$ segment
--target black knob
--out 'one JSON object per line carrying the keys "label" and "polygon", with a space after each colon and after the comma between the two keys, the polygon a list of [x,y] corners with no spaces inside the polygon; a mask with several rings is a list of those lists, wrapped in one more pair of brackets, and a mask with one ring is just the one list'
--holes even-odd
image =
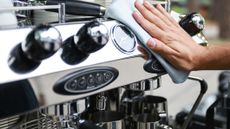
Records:
{"label": "black knob", "polygon": [[179,25],[191,36],[193,36],[199,33],[204,29],[205,25],[205,21],[203,17],[198,13],[194,12],[194,13],[189,14],[184,17],[180,20]]}
{"label": "black knob", "polygon": [[78,32],[74,37],[74,40],[75,44],[79,50],[85,53],[91,53],[96,51],[100,49],[108,42],[109,38],[108,30],[105,25],[100,22],[97,20],[90,22],[85,24]]}
{"label": "black knob", "polygon": [[148,55],[148,59],[143,66],[143,69],[147,72],[151,73],[164,74],[166,73],[165,69],[163,67],[155,57],[156,56],[153,56],[151,52],[149,51],[151,51],[148,47],[144,46],[143,47],[146,51]]}
{"label": "black knob", "polygon": [[36,61],[41,61],[51,56],[60,48],[62,44],[62,40],[61,35],[57,29],[49,25],[40,25],[36,27],[27,35],[27,36],[24,42],[22,43],[21,44],[22,50],[29,59]]}
{"label": "black knob", "polygon": [[77,34],[72,36],[65,40],[61,57],[65,63],[72,65],[77,64],[85,60],[89,55],[91,53],[95,52],[105,46],[109,39],[108,29],[107,29],[105,25],[100,22],[96,20],[90,22],[85,24],[77,33]]}
{"label": "black knob", "polygon": [[27,35],[27,36],[24,42],[23,42],[19,44],[11,51],[10,56],[8,60],[8,64],[11,69],[18,73],[24,73],[29,72],[33,70],[39,66],[42,60],[47,58],[51,56],[61,47],[62,43],[62,39],[60,34],[58,30],[55,28],[49,25],[40,25],[36,27]]}
{"label": "black knob", "polygon": [[74,37],[72,36],[65,40],[64,44],[62,48],[62,50],[61,57],[64,62],[70,65],[78,64],[79,63],[85,60],[89,55],[88,53],[84,53],[79,50],[78,49],[74,43]]}

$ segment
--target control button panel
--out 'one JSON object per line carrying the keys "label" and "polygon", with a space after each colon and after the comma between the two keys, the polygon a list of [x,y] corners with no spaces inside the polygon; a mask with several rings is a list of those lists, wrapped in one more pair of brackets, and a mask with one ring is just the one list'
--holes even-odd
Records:
{"label": "control button panel", "polygon": [[118,75],[118,70],[114,69],[116,68],[108,67],[92,67],[94,68],[89,68],[81,70],[75,72],[65,76],[58,80],[53,89],[56,93],[68,95],[75,94],[79,94],[93,91],[108,85],[116,79]]}

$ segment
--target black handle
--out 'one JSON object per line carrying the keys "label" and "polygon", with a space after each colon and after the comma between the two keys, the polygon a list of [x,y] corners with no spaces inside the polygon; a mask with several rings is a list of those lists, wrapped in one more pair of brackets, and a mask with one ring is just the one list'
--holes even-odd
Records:
{"label": "black handle", "polygon": [[145,49],[148,55],[148,59],[143,66],[143,69],[147,72],[151,73],[164,74],[166,73],[166,71],[160,63],[152,54],[150,51],[151,51],[151,49],[143,45],[142,47]]}
{"label": "black handle", "polygon": [[29,59],[35,61],[41,61],[51,56],[57,52],[62,45],[62,38],[60,32],[55,28],[50,25],[42,24],[37,26],[27,35],[27,36],[24,42],[21,43],[21,47],[23,52],[28,58]]}
{"label": "black handle", "polygon": [[167,72],[165,70],[155,57],[152,56],[152,58],[149,58],[145,63],[143,67],[145,71],[149,72],[150,73],[164,74]]}
{"label": "black handle", "polygon": [[92,53],[97,51],[105,46],[109,40],[109,31],[105,25],[101,22],[97,20],[95,20],[90,22],[89,22],[84,25],[77,33],[76,36],[78,40],[74,40],[75,42],[75,44],[80,51],[86,53]]}
{"label": "black handle", "polygon": [[64,41],[63,50],[61,56],[62,60],[68,64],[72,65],[80,63],[86,59],[89,55],[89,54],[97,51],[105,46],[109,40],[109,31],[106,26],[99,21],[98,20],[94,20],[87,23],[77,32],[77,34],[70,37],[66,40]]}
{"label": "black handle", "polygon": [[[98,4],[89,2],[82,1],[76,0],[69,0],[65,1],[63,0],[63,3],[65,3],[65,9],[67,14],[79,15],[88,16],[103,16],[105,12],[105,8],[102,6]],[[57,4],[62,3],[62,0],[47,0],[47,5],[53,5]],[[55,9],[56,10],[51,9],[53,10],[49,10],[47,11],[52,11],[56,12],[59,10]]]}
{"label": "black handle", "polygon": [[49,25],[42,24],[37,26],[29,33],[24,41],[16,46],[10,53],[10,56],[8,60],[8,64],[10,68],[14,71],[18,73],[24,73],[29,72],[35,69],[39,66],[43,59],[46,59],[50,57],[56,53],[62,45],[62,38],[60,32],[55,28],[50,25]]}

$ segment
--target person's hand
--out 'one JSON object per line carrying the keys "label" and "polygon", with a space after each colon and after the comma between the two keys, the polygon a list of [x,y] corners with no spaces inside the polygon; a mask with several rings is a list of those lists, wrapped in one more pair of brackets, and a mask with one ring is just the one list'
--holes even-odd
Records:
{"label": "person's hand", "polygon": [[[136,1],[135,6],[139,12],[134,12],[133,15],[134,19],[154,38],[149,39],[147,43],[148,47],[152,49],[155,52],[159,54],[167,60],[177,68],[190,71],[195,70],[199,67],[200,60],[202,59],[203,52],[205,52],[205,47],[201,46],[194,41],[190,35],[185,32],[173,18],[165,10],[160,4],[155,7],[145,0],[143,4],[142,4]],[[142,53],[146,54],[146,53],[143,48],[139,47],[139,49]]]}

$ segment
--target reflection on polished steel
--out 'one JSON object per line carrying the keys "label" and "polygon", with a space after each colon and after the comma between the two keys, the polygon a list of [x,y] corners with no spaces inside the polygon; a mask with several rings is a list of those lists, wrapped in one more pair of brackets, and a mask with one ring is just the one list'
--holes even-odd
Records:
{"label": "reflection on polished steel", "polygon": [[74,37],[74,43],[79,51],[80,51],[87,54],[95,52],[99,50],[105,46],[108,43],[109,39],[109,33],[107,28],[101,21],[97,20],[94,20],[87,23],[83,26],[80,29]]}
{"label": "reflection on polished steel", "polygon": [[180,22],[179,20],[179,25],[191,36],[197,35],[198,34],[203,31],[203,30],[205,26],[205,22],[204,17],[203,17],[198,13],[192,13],[188,14],[181,18]]}
{"label": "reflection on polished steel", "polygon": [[87,101],[87,105],[89,105],[88,110],[92,111],[90,112],[106,111],[110,112],[110,111],[114,112],[118,112],[122,111],[120,109],[120,104],[121,98],[120,89],[118,88],[110,90],[109,90],[105,92],[102,92],[98,94],[94,95],[88,97],[86,103]]}
{"label": "reflection on polished steel", "polygon": [[89,105],[89,106],[81,115],[83,118],[84,119],[92,121],[96,123],[96,125],[105,129],[125,129],[124,121],[125,115],[120,109],[120,92],[119,88],[115,89],[114,89],[91,96],[87,99],[87,105]]}
{"label": "reflection on polished steel", "polygon": [[[74,119],[76,115],[75,112],[82,113],[80,112],[84,111],[84,100],[77,100],[69,102],[68,102],[51,106],[43,108],[42,108],[39,110],[20,116],[20,120],[19,120],[12,125],[8,125],[8,127],[12,127],[16,129],[48,129],[46,128],[55,129],[61,129],[69,127],[68,128],[68,129],[73,128],[71,129],[76,129],[76,125]],[[2,121],[0,121],[0,125],[2,125]]]}
{"label": "reflection on polished steel", "polygon": [[204,29],[205,25],[205,21],[204,16],[203,18],[200,14],[196,13],[192,19],[192,21],[196,26],[198,28],[202,30]]}
{"label": "reflection on polished steel", "polygon": [[[88,116],[88,118],[85,118],[86,120],[90,120],[96,123],[99,127],[103,127],[105,129],[124,129],[124,122],[123,117],[124,119],[124,114],[118,112],[108,111],[98,111],[100,112],[96,112],[87,114]],[[84,116],[83,118],[84,120]]]}
{"label": "reflection on polished steel", "polygon": [[[23,11],[28,13],[31,10],[37,10],[52,9],[57,9],[58,11],[58,19],[56,19],[60,22],[58,23],[63,23],[65,20],[65,10],[63,5],[61,4],[59,5],[44,5],[30,6],[32,5],[28,6],[19,6],[7,8],[0,8],[0,12],[5,11]],[[30,16],[27,16],[28,19],[29,17],[31,21],[31,17]],[[24,15],[23,13],[22,15]]]}
{"label": "reflection on polished steel", "polygon": [[50,25],[38,25],[30,31],[23,41],[12,49],[9,56],[8,63],[9,67],[16,73],[22,73],[24,74],[30,72],[34,70],[40,65],[43,60],[48,58],[55,54],[62,45],[62,38],[60,32],[55,28]]}
{"label": "reflection on polished steel", "polygon": [[118,120],[114,121],[106,122],[102,122],[96,125],[98,125],[98,126],[103,128],[104,129],[125,129],[124,126],[124,121],[122,120]]}
{"label": "reflection on polished steel", "polygon": [[[62,45],[62,38],[60,32],[55,28],[49,25],[39,25],[30,32],[27,36],[25,40],[25,41],[22,42],[22,50],[26,53],[24,54],[28,54],[29,48],[30,49],[35,45],[40,46],[37,48],[39,48],[45,51],[50,52],[56,52]],[[31,57],[31,55],[27,55],[29,56],[29,58],[33,59],[33,57]],[[34,47],[33,49],[35,49]]]}
{"label": "reflection on polished steel", "polygon": [[107,101],[107,97],[103,95],[97,95],[96,98],[96,109],[99,110],[105,110],[107,105],[106,106]]}
{"label": "reflection on polished steel", "polygon": [[94,39],[95,42],[101,45],[105,45],[108,41],[109,40],[109,36],[107,27],[103,24],[98,24],[100,25],[90,27],[89,29],[88,27],[88,31],[87,29],[89,35],[93,38],[91,39]]}
{"label": "reflection on polished steel", "polygon": [[[0,30],[0,35],[2,35],[0,47],[1,55],[0,65],[3,71],[0,73],[7,73],[8,76],[1,76],[0,80],[0,84],[4,83],[23,79],[30,78],[43,75],[57,72],[65,70],[74,69],[96,64],[103,63],[116,60],[120,60],[125,58],[129,58],[137,56],[140,56],[140,52],[136,49],[135,50],[132,54],[127,55],[122,53],[115,48],[114,47],[113,43],[109,39],[109,43],[102,48],[101,50],[91,54],[85,61],[77,65],[71,66],[70,66],[64,62],[63,61],[60,57],[61,50],[57,50],[59,51],[54,55],[48,59],[43,61],[42,63],[37,69],[27,74],[18,74],[13,72],[9,67],[7,63],[10,51],[19,43],[23,41],[32,28],[26,28],[22,29],[2,30]],[[57,29],[61,34],[63,40],[64,40],[75,34],[84,24],[66,24],[64,25],[58,25],[54,27],[57,28]],[[110,28],[116,25],[118,23],[115,21],[105,21],[107,22],[102,22],[105,24],[106,28]],[[8,35],[14,35],[14,38],[9,38]],[[108,54],[112,54],[112,56],[108,56]],[[75,28],[77,29],[72,29]],[[55,61],[55,66],[54,64]]]}
{"label": "reflection on polished steel", "polygon": [[168,112],[167,99],[163,97],[159,96],[145,95],[147,96],[141,96],[134,99],[132,103],[132,110],[133,116],[140,114],[146,114],[144,113],[151,114],[155,114],[159,115],[161,123],[168,123]]}
{"label": "reflection on polished steel", "polygon": [[158,129],[158,128],[160,124],[159,122],[160,120],[159,116],[156,114],[139,114],[137,115],[133,118],[134,120],[132,127],[134,129]]}
{"label": "reflection on polished steel", "polygon": [[149,79],[147,79],[140,81],[132,83],[124,87],[128,90],[139,91],[148,91],[158,89],[161,85],[161,76],[157,76]]}
{"label": "reflection on polished steel", "polygon": [[202,32],[198,34],[194,36],[193,35],[193,39],[200,45],[204,46],[208,46],[208,41],[204,34]]}

